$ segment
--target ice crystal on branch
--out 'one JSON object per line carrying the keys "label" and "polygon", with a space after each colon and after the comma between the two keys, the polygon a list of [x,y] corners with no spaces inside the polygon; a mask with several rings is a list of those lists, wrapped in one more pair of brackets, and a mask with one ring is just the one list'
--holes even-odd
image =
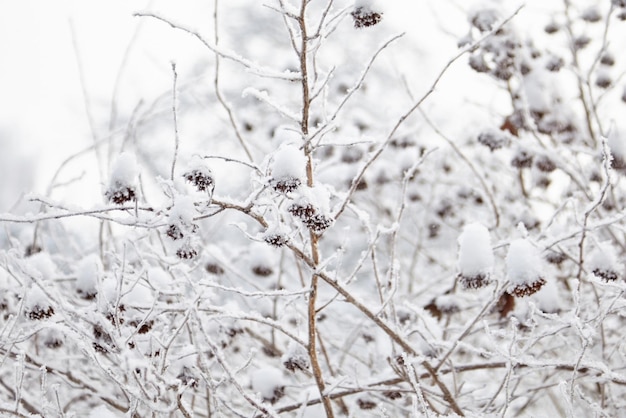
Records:
{"label": "ice crystal on branch", "polygon": [[458,239],[459,249],[458,256],[459,280],[465,289],[476,289],[486,286],[490,281],[490,276],[494,261],[489,232],[486,227],[479,223],[472,223],[465,226],[461,234]]}

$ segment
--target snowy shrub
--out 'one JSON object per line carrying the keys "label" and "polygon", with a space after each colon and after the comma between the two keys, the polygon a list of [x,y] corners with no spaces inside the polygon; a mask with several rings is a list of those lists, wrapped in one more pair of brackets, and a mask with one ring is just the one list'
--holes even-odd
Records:
{"label": "snowy shrub", "polygon": [[[149,90],[117,89],[110,109],[88,108],[99,134],[85,149],[72,151],[42,192],[26,195],[0,218],[0,416],[254,417],[619,416],[626,407],[626,353],[623,342],[626,179],[626,144],[622,125],[625,97],[626,4],[620,1],[529,2],[518,10],[506,2],[428,2],[243,0],[205,3],[199,10],[142,11],[134,17],[156,36],[135,37],[121,74],[148,84]],[[424,32],[409,40],[402,18]],[[171,51],[190,53],[173,65]],[[110,103],[108,95],[85,103]],[[89,167],[85,176],[73,163]]]}

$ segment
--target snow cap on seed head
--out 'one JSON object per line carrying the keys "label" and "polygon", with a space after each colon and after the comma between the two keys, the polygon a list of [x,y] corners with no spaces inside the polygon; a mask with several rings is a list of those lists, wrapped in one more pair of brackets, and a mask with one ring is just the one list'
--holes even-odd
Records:
{"label": "snow cap on seed head", "polygon": [[528,239],[524,238],[514,240],[510,243],[506,259],[507,276],[510,282],[509,292],[517,296],[526,296],[537,292],[545,283],[543,276],[543,261],[538,251]]}
{"label": "snow cap on seed head", "polygon": [[458,261],[458,266],[461,274],[471,276],[479,274],[489,274],[493,268],[494,260],[489,231],[485,226],[478,222],[474,222],[466,225],[458,239],[459,246]]}

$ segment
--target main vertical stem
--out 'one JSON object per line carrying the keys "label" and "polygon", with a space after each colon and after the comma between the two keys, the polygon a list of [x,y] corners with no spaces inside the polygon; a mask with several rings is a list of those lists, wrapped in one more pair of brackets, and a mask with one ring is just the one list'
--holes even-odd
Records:
{"label": "main vertical stem", "polygon": [[[306,21],[305,18],[308,0],[302,0],[298,22],[299,23],[301,38],[300,57],[300,65],[302,92],[302,108],[301,131],[305,142],[304,151],[307,158],[307,165],[306,170],[308,187],[313,187],[314,183],[313,168],[311,149],[307,140],[309,132],[309,118],[310,102],[308,78],[307,46],[308,41]],[[314,272],[311,278],[311,285],[308,303],[308,353],[310,358],[312,370],[318,387],[327,418],[335,418],[330,399],[325,393],[325,385],[317,354],[316,309],[316,302],[318,287],[318,275]],[[311,255],[316,268],[319,263],[318,235],[314,232],[310,230],[310,235]]]}

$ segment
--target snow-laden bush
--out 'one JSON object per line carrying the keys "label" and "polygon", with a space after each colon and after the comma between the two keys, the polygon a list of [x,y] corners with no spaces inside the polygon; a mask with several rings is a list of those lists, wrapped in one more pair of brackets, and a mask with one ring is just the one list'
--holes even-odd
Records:
{"label": "snow-laden bush", "polygon": [[[619,416],[626,407],[626,352],[623,344],[625,219],[623,87],[626,6],[621,2],[528,2],[523,9],[509,9],[507,2],[429,2],[441,24],[417,46],[398,35],[391,1],[313,1],[214,2],[213,19],[194,29],[180,18],[143,11],[135,17],[207,51],[191,69],[179,62],[161,70],[172,73],[172,87],[131,104],[132,112],[109,121],[111,132],[89,152],[79,151],[67,160],[95,157],[109,177],[78,176],[66,162],[60,169],[71,181],[54,176],[45,195],[29,195],[14,213],[0,215],[3,228],[0,261],[0,416],[256,417],[413,416]],[[73,201],[87,190],[102,190],[102,198],[83,208]],[[416,26],[434,20],[427,12],[408,17]]]}

